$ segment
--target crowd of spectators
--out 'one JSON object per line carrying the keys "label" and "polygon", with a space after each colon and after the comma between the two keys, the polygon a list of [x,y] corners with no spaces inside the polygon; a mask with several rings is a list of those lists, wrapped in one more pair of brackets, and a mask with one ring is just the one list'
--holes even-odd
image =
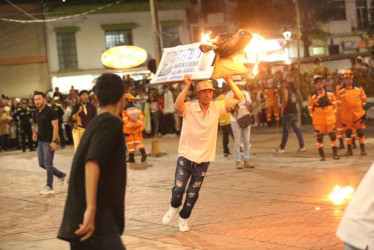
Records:
{"label": "crowd of spectators", "polygon": [[[262,107],[265,101],[263,93],[269,84],[281,88],[281,82],[283,78],[296,85],[298,101],[300,109],[302,109],[302,102],[307,99],[312,90],[312,80],[315,75],[322,75],[326,80],[326,87],[328,90],[335,91],[335,86],[340,80],[341,73],[338,69],[331,72],[324,66],[321,60],[317,58],[308,72],[300,73],[295,64],[275,67],[260,63],[259,68],[259,73],[254,77],[242,77],[247,83],[244,87],[250,94],[253,108],[261,107],[256,113],[255,120],[256,118],[255,126],[267,126],[266,119],[266,107]],[[182,119],[178,117],[174,111],[174,101],[181,90],[183,86],[178,83],[161,86],[156,86],[148,83],[144,84],[137,84],[128,74],[123,77],[127,92],[132,94],[135,98],[136,103],[142,110],[145,116],[145,135],[158,137],[163,136],[174,136],[180,133]],[[32,92],[28,98],[9,98],[3,94],[0,99],[0,150],[2,151],[23,149],[25,152],[25,147],[22,148],[20,135],[21,131],[20,120],[16,113],[22,102],[27,103],[27,106],[31,113],[30,120],[33,127],[33,118],[36,108],[33,103]],[[59,118],[62,131],[60,135],[61,146],[68,145],[73,143],[71,131],[73,125],[72,116],[73,108],[80,102],[79,97],[79,91],[72,86],[69,93],[61,93],[56,86],[54,92],[47,93],[47,99],[50,105],[58,104],[61,108]],[[374,95],[374,51],[370,57],[367,63],[360,57],[350,59],[351,67],[354,73],[356,83],[363,87],[368,96]],[[225,92],[226,84],[215,81],[213,83],[216,90],[215,96]],[[89,90],[89,99],[91,103],[97,106],[93,91]],[[192,99],[194,90],[192,87],[187,97],[187,101]]]}

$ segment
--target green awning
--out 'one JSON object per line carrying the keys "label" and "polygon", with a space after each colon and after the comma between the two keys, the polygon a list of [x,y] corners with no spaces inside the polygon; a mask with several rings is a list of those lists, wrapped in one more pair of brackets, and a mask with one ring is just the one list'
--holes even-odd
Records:
{"label": "green awning", "polygon": [[167,21],[162,21],[160,22],[161,26],[168,27],[175,26],[179,26],[183,24],[183,21],[181,20],[171,20]]}
{"label": "green awning", "polygon": [[64,27],[57,27],[53,30],[57,33],[74,33],[80,30],[81,29],[77,26],[68,26]]}
{"label": "green awning", "polygon": [[117,24],[105,24],[101,25],[101,28],[105,31],[109,31],[124,30],[133,29],[139,26],[137,23],[121,23]]}

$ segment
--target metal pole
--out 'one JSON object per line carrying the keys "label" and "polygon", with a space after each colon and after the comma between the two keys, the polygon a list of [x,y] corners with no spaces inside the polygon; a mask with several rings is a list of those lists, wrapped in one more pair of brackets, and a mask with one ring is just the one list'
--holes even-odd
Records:
{"label": "metal pole", "polygon": [[154,44],[155,52],[156,68],[157,68],[161,59],[161,48],[160,33],[160,29],[158,20],[157,5],[157,0],[149,0],[150,2],[150,8],[152,20],[153,34]]}

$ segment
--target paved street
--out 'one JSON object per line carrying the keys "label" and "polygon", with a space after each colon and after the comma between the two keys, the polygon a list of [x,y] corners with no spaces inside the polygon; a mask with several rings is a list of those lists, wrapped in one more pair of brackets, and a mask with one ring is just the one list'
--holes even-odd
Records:
{"label": "paved street", "polygon": [[[342,249],[342,244],[334,235],[347,203],[335,205],[327,198],[336,184],[356,187],[374,160],[374,129],[372,124],[367,130],[367,156],[360,156],[357,149],[352,157],[343,157],[338,161],[332,161],[329,139],[325,137],[327,161],[320,163],[311,126],[304,126],[303,130],[308,152],[296,153],[298,147],[295,135],[291,133],[285,154],[277,154],[271,151],[279,145],[281,134],[276,132],[276,128],[252,128],[251,148],[252,160],[256,167],[248,170],[236,170],[233,157],[224,158],[222,152],[222,137],[217,140],[217,160],[211,164],[200,193],[200,197],[189,220],[190,232],[183,233],[179,232],[176,219],[168,226],[161,225],[161,219],[169,205],[176,161],[178,137],[164,137],[159,139],[160,150],[169,154],[159,158],[148,157],[148,162],[153,166],[141,165],[128,165],[128,184],[126,194],[126,228],[122,239],[128,249]],[[45,184],[46,173],[38,166],[36,152],[2,152],[0,156],[0,249],[69,249],[68,243],[55,239],[61,220],[67,189],[55,179],[55,195],[46,197],[38,194]],[[69,172],[73,153],[72,146],[57,152],[55,156],[55,167]],[[152,139],[145,140],[147,152],[150,152]],[[232,139],[230,143],[232,152]]]}

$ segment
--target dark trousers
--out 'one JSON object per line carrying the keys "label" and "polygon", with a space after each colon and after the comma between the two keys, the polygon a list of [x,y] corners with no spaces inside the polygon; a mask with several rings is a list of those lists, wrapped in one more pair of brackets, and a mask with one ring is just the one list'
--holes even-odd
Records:
{"label": "dark trousers", "polygon": [[233,138],[233,132],[231,126],[231,124],[229,124],[221,126],[222,131],[223,135],[223,144],[224,154],[230,154],[230,151],[228,147],[229,142],[229,138],[230,134],[233,140],[234,136]]}
{"label": "dark trousers", "polygon": [[73,128],[69,125],[65,125],[65,130],[66,136],[68,140],[68,144],[70,145],[73,144],[72,129]]}
{"label": "dark trousers", "polygon": [[[180,156],[177,161],[177,166],[175,174],[175,185],[172,189],[172,193],[171,206],[177,209],[182,203],[183,195],[185,191],[186,190],[186,197],[183,207],[179,214],[181,218],[185,219],[189,218],[193,208],[199,196],[199,191],[203,182],[205,176],[210,162],[205,162],[198,164]],[[186,188],[189,178],[190,180],[187,190]]]}
{"label": "dark trousers", "polygon": [[82,242],[81,243],[79,239],[70,241],[70,244],[71,250],[124,250],[126,249],[121,239],[119,234],[111,234],[109,235],[103,235],[94,237],[90,237],[90,238]]}
{"label": "dark trousers", "polygon": [[62,127],[60,126],[58,131],[60,140],[60,145],[61,147],[65,147],[65,142],[64,131]]}
{"label": "dark trousers", "polygon": [[165,126],[164,130],[165,134],[171,134],[176,133],[175,125],[174,114],[172,113],[167,113],[166,115],[165,113],[163,117],[164,121],[164,126]]}
{"label": "dark trousers", "polygon": [[[26,149],[26,145],[28,146],[30,150],[33,149],[32,132],[31,127],[24,127],[26,128],[21,128],[21,140],[22,150],[25,151]],[[27,145],[26,142],[26,138],[27,140]]]}
{"label": "dark trousers", "polygon": [[152,135],[156,137],[158,136],[159,128],[160,118],[160,114],[158,112],[154,112],[152,113],[151,114],[151,119],[152,131]]}
{"label": "dark trousers", "polygon": [[282,121],[282,140],[280,146],[281,149],[284,149],[286,145],[288,139],[290,127],[291,129],[291,126],[296,135],[298,139],[299,143],[299,147],[302,148],[304,147],[304,143],[302,133],[298,125],[298,115],[296,114],[287,114],[283,116]]}
{"label": "dark trousers", "polygon": [[0,142],[1,150],[8,150],[9,148],[9,134],[4,134],[6,135],[1,135],[0,138]]}

